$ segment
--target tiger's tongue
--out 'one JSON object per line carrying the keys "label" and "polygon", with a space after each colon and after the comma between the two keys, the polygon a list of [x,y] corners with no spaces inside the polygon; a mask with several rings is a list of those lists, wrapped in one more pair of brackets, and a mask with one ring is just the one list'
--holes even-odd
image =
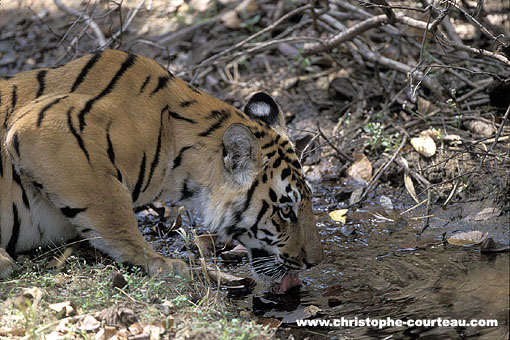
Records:
{"label": "tiger's tongue", "polygon": [[291,288],[301,284],[298,274],[294,273],[289,273],[282,277],[280,285],[280,293],[284,293]]}

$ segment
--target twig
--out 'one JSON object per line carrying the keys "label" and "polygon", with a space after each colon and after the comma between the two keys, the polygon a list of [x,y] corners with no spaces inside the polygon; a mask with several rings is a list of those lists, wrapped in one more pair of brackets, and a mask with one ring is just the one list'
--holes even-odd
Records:
{"label": "twig", "polygon": [[137,14],[141,7],[145,4],[146,0],[141,0],[137,6],[133,11],[129,13],[126,21],[122,24],[120,29],[115,33],[112,36],[107,42],[99,46],[103,47],[101,48],[105,48],[108,46],[122,34],[130,25],[132,21]]}
{"label": "twig", "polygon": [[194,69],[201,68],[208,65],[213,62],[217,59],[228,54],[229,53],[241,47],[248,42],[270,31],[271,31],[281,23],[296,14],[309,9],[313,7],[308,4],[295,9],[280,18],[267,27],[244,39],[238,43],[233,46],[214,55],[204,60],[198,65],[191,68]]}
{"label": "twig", "polygon": [[103,33],[99,27],[92,19],[88,14],[82,11],[79,11],[71,9],[64,5],[61,1],[62,0],[54,0],[54,2],[60,9],[69,14],[78,17],[83,17],[94,32],[97,38],[98,42],[98,46],[100,47],[104,46],[106,42],[105,37]]}
{"label": "twig", "polygon": [[345,160],[352,162],[353,160],[353,158],[349,156],[335,146],[330,140],[322,131],[320,128],[321,127],[318,127],[318,131],[320,135],[337,153],[341,158],[342,160],[347,161]]}
{"label": "twig", "polygon": [[371,192],[375,187],[378,180],[393,162],[404,146],[406,145],[408,137],[404,135],[401,143],[390,159],[387,162],[375,176],[370,181],[360,197],[356,204],[361,202],[365,199],[369,192]]}
{"label": "twig", "polygon": [[497,143],[503,129],[506,124],[508,117],[510,113],[510,105],[509,105],[506,111],[502,121],[498,130],[495,136],[494,141],[488,151],[483,156],[481,162],[480,160],[479,171],[483,165],[484,161],[489,153],[492,153]]}
{"label": "twig", "polygon": [[363,21],[327,39],[323,42],[310,43],[303,46],[303,55],[307,56],[313,54],[321,52],[326,51],[344,42],[349,41],[353,39],[360,34],[368,30],[382,25],[386,23],[387,19],[387,15],[379,15]]}

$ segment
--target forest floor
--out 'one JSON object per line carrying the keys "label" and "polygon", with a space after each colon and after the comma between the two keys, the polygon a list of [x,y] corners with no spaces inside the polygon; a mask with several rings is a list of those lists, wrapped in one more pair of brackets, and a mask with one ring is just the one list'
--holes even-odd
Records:
{"label": "forest floor", "polygon": [[[300,153],[310,183],[345,188],[335,195],[338,201],[326,209],[357,209],[379,203],[382,187],[387,197],[405,199],[422,213],[420,235],[442,232],[443,240],[458,232],[467,244],[477,244],[476,237],[489,238],[496,243],[484,244],[485,251],[508,250],[510,229],[510,27],[509,1],[491,1],[476,9],[476,2],[462,1],[462,6],[448,2],[426,6],[426,1],[390,6],[383,0],[378,7],[363,1],[173,0],[78,1],[64,0],[20,1],[0,0],[0,77],[41,67],[56,67],[85,54],[108,47],[150,56],[181,78],[240,109],[254,92],[264,91],[275,97],[286,117],[290,136]],[[39,338],[50,332],[56,339],[65,336],[107,338],[112,334],[120,338],[155,339],[170,335],[179,338],[267,338],[273,336],[279,324],[257,325],[249,312],[236,310],[201,275],[191,285],[178,279],[166,280],[149,279],[135,270],[120,267],[90,250],[82,250],[85,263],[73,254],[65,265],[49,264],[57,268],[47,274],[48,255],[32,258],[18,277],[0,285],[0,337]],[[115,285],[117,275],[126,277],[127,289]],[[122,305],[125,310],[108,310],[113,305]],[[103,327],[108,319],[118,326]],[[164,299],[160,298],[162,291],[173,293]],[[25,293],[31,302],[27,306]]]}

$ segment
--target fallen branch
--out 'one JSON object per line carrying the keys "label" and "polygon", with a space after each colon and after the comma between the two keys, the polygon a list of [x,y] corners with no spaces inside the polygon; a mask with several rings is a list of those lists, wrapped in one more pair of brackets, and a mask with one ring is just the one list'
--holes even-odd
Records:
{"label": "fallen branch", "polygon": [[79,11],[69,8],[62,3],[61,0],[54,0],[54,2],[58,8],[67,13],[71,15],[79,18],[83,17],[87,23],[93,31],[97,38],[98,47],[103,47],[106,43],[105,37],[99,26],[95,23],[89,15],[83,11]]}

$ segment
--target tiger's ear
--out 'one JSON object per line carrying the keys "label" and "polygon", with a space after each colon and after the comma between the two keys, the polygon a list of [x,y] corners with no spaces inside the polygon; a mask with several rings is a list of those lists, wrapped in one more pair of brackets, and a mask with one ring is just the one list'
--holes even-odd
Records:
{"label": "tiger's ear", "polygon": [[259,92],[253,95],[245,107],[244,111],[251,119],[263,121],[273,128],[277,130],[281,130],[285,133],[285,121],[282,113],[277,104],[272,97],[267,94],[263,92]]}
{"label": "tiger's ear", "polygon": [[250,186],[258,172],[258,161],[259,147],[255,137],[248,127],[242,124],[234,123],[226,129],[222,137],[223,153],[224,168],[227,174],[236,185],[245,186]]}

